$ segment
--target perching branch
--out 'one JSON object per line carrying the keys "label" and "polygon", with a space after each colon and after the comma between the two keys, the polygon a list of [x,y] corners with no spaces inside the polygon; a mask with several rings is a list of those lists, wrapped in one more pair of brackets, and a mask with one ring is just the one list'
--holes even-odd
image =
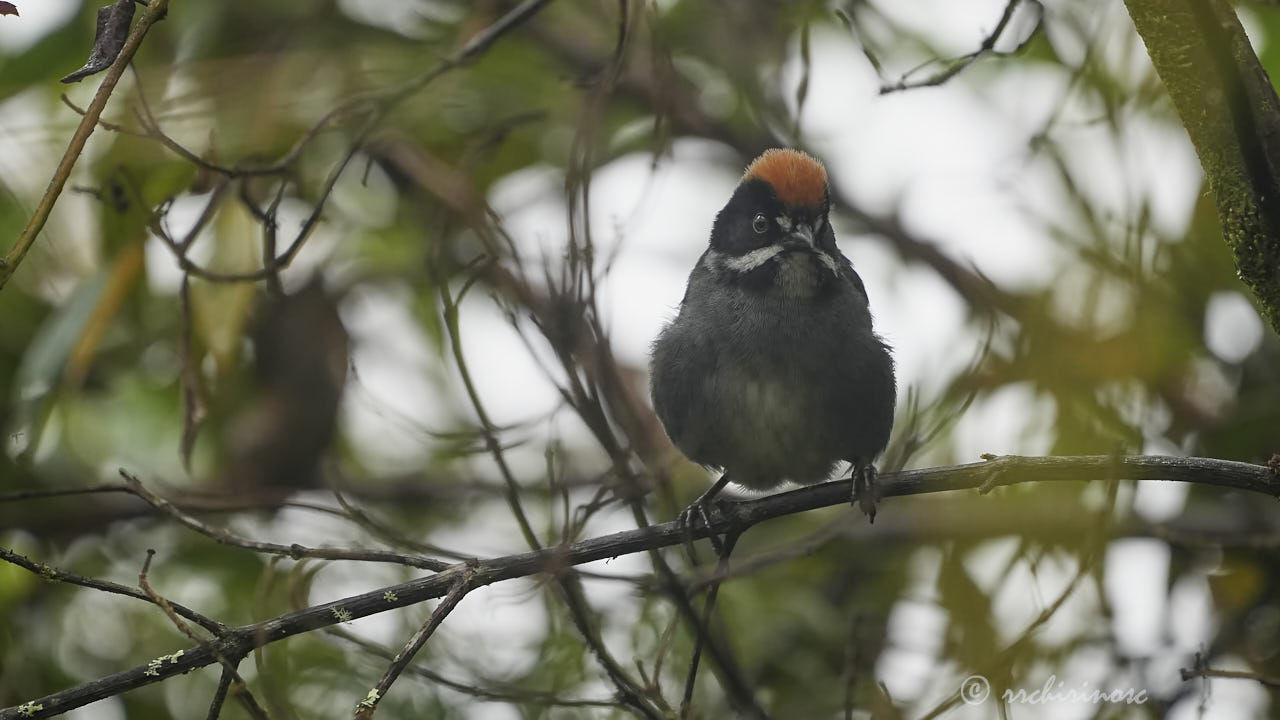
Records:
{"label": "perching branch", "polygon": [[[217,655],[234,660],[261,646],[310,631],[444,596],[465,576],[473,588],[604,559],[676,545],[685,541],[687,531],[678,522],[667,523],[576,542],[569,545],[479,561],[458,563],[443,572],[281,615],[258,623],[225,630],[205,646],[181,650],[143,665],[14,707],[0,710],[0,720],[47,717],[217,662]],[[972,464],[887,473],[880,478],[880,494],[884,498],[948,491],[997,487],[1031,482],[1154,480],[1186,482],[1280,496],[1280,472],[1271,467],[1215,459],[1151,456],[1003,457]],[[766,520],[813,509],[846,505],[850,496],[850,481],[845,479],[722,507],[712,514],[710,528],[700,523],[690,530],[696,538],[744,530]]]}

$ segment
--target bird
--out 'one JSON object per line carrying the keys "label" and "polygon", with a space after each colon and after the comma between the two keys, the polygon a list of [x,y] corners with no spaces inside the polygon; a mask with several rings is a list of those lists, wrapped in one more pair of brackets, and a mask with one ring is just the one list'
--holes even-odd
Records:
{"label": "bird", "polygon": [[697,515],[706,526],[718,493],[730,483],[755,491],[771,491],[787,481],[810,485],[828,480],[843,460],[852,464],[852,499],[874,523],[877,473],[873,461],[886,449],[892,428],[896,398],[895,368],[889,345],[875,332],[864,282],[838,246],[830,220],[831,199],[826,168],[817,158],[793,148],[768,149],[751,163],[726,204],[714,218],[709,244],[691,271],[677,315],[662,328],[650,350],[651,401],[674,447],[693,462],[724,471],[718,480],[679,516],[684,523]]}

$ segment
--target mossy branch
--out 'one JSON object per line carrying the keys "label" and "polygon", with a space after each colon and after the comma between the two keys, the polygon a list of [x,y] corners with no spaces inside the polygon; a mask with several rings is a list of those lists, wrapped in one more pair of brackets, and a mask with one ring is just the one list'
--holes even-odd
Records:
{"label": "mossy branch", "polygon": [[1274,331],[1280,332],[1280,106],[1276,93],[1231,5],[1224,0],[1126,0],[1127,9],[1190,137],[1215,197],[1225,239],[1233,254],[1239,276],[1252,291]]}

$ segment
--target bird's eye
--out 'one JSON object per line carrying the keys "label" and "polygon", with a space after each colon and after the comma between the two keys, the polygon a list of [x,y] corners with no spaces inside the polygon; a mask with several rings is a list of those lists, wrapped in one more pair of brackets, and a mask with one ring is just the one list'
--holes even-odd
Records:
{"label": "bird's eye", "polygon": [[754,231],[758,234],[764,234],[767,230],[769,225],[766,217],[762,214],[757,214],[753,219],[752,224]]}

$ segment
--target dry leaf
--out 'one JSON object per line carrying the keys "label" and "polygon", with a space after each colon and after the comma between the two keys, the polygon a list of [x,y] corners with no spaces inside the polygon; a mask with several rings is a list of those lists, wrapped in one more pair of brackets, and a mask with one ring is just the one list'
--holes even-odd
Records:
{"label": "dry leaf", "polygon": [[98,13],[96,31],[91,54],[85,65],[80,69],[62,78],[61,82],[67,83],[77,82],[88,76],[106,69],[113,63],[120,52],[128,35],[134,12],[134,0],[119,0],[111,5],[101,8]]}

